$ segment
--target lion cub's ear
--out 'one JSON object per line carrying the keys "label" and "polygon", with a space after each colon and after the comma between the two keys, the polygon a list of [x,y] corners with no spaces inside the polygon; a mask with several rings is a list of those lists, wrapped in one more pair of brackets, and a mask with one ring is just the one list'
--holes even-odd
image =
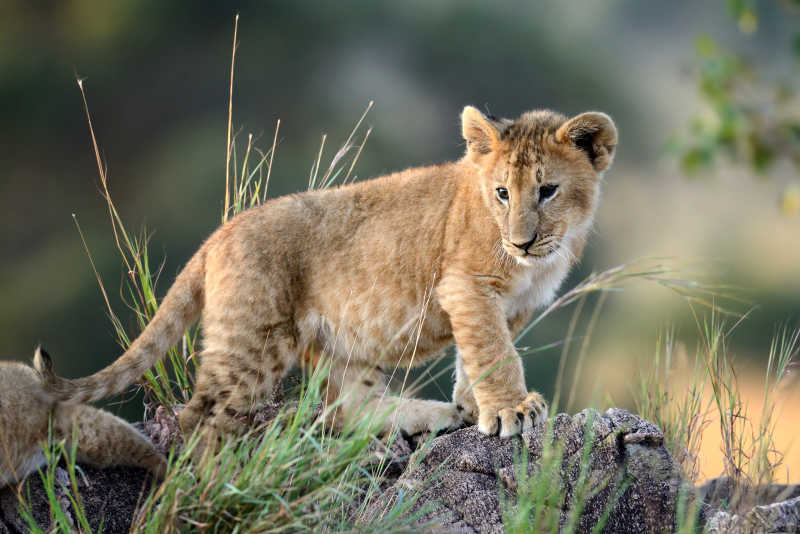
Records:
{"label": "lion cub's ear", "polygon": [[461,115],[462,129],[462,135],[467,144],[467,153],[473,162],[478,164],[483,157],[490,154],[497,149],[500,138],[500,133],[493,121],[488,118],[477,109],[471,106],[466,106],[463,110]]}
{"label": "lion cub's ear", "polygon": [[598,112],[587,112],[570,119],[557,130],[556,137],[558,141],[571,143],[574,147],[586,153],[595,171],[600,172],[606,170],[612,162],[617,141],[617,130],[612,120],[608,115]]}

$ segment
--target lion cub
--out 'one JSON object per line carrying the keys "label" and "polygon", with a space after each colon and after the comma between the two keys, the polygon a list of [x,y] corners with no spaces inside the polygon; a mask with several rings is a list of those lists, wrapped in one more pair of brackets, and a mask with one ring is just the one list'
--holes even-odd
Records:
{"label": "lion cub", "polygon": [[[212,436],[240,430],[249,412],[271,392],[281,377],[303,357],[331,364],[327,400],[340,399],[336,413],[347,419],[387,407],[394,412],[393,423],[409,434],[476,422],[482,433],[511,436],[547,417],[546,402],[537,392],[529,393],[513,341],[536,309],[551,300],[570,268],[581,256],[598,201],[602,174],[611,164],[617,140],[616,127],[607,115],[590,111],[570,119],[550,111],[531,111],[514,120],[489,118],[470,106],[460,115],[467,154],[458,161],[403,171],[356,184],[280,197],[239,215],[212,234],[178,276],[150,324],[119,360],[97,374],[78,380],[51,379],[46,390],[61,401],[88,402],[125,389],[165,354],[192,322],[202,315],[203,343],[194,396],[179,418],[185,433],[201,424]],[[387,396],[384,369],[420,364],[441,355],[454,342],[457,350],[453,403]]]}
{"label": "lion cub", "polygon": [[41,447],[48,436],[49,419],[52,414],[52,432],[54,438],[72,440],[74,428],[77,439],[77,461],[100,467],[115,465],[126,465],[144,467],[160,478],[164,475],[167,462],[147,439],[126,422],[107,412],[84,405],[58,403],[43,387],[43,376],[51,373],[52,364],[46,352],[37,347],[34,358],[34,368],[17,362],[0,362],[0,487],[20,481],[46,463]]}

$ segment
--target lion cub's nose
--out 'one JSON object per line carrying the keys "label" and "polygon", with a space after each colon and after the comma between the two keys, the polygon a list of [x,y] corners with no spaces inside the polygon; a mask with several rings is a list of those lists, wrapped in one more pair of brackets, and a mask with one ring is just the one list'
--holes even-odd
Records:
{"label": "lion cub's nose", "polygon": [[529,247],[536,241],[538,234],[534,232],[532,239],[526,242],[521,244],[515,243],[513,243],[514,246],[527,252]]}

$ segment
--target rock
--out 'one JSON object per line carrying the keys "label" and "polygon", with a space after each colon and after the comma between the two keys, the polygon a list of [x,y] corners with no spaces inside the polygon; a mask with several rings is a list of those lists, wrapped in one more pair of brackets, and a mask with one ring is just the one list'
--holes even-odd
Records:
{"label": "rock", "polygon": [[[553,421],[553,441],[564,448],[560,461],[552,462],[555,473],[549,483],[553,484],[544,512],[562,527],[567,524],[580,489],[581,463],[586,436],[591,438],[590,448],[586,450],[588,469],[583,473],[585,502],[575,525],[578,532],[590,532],[610,507],[604,532],[629,533],[671,532],[674,527],[677,495],[681,482],[677,466],[663,445],[663,435],[657,427],[623,410],[611,409],[601,415],[593,410],[586,410],[572,417],[560,413]],[[525,432],[520,438],[504,439],[481,435],[474,426],[436,438],[422,456],[412,458],[409,468],[371,509],[375,518],[414,488],[424,492],[411,511],[424,511],[417,524],[435,522],[443,531],[470,533],[500,533],[504,531],[500,500],[515,503],[526,481],[516,481],[515,458],[523,448],[528,453],[528,473],[535,475],[544,464],[542,458],[546,436],[546,426],[542,424]]]}
{"label": "rock", "polygon": [[[383,467],[382,495],[361,520],[367,524],[380,516],[401,498],[408,499],[411,490],[421,489],[421,498],[411,507],[418,525],[432,526],[436,532],[497,533],[513,530],[503,510],[525,521],[516,531],[531,531],[530,513],[518,507],[520,497],[530,493],[528,481],[537,480],[550,491],[539,515],[564,528],[574,514],[575,532],[590,532],[606,514],[603,532],[632,533],[670,532],[674,529],[677,494],[682,486],[677,467],[663,445],[663,435],[657,427],[623,410],[611,409],[602,414],[589,409],[571,417],[561,413],[552,420],[552,435],[548,439],[546,425],[540,425],[511,440],[485,436],[472,427],[436,437],[426,445],[426,436],[399,436],[388,446],[376,441],[370,451],[372,462]],[[783,532],[800,533],[800,486],[774,485],[743,489],[727,479],[715,479],[697,489],[701,525],[706,533],[741,534]],[[148,474],[141,469],[120,467],[101,469],[82,466],[83,476],[78,475],[79,493],[93,531],[102,523],[104,533],[128,532],[138,507],[151,487]],[[20,487],[0,489],[0,534],[21,534],[29,531],[20,515],[17,489],[27,498],[34,518],[45,531],[49,529],[51,510],[39,476],[34,474]],[[140,427],[162,451],[182,442],[174,410],[160,412]],[[56,467],[56,477],[65,485],[55,495],[62,512],[77,526],[67,489],[69,482],[66,470]],[[585,501],[578,515],[575,506],[582,479],[585,483]],[[526,452],[527,479],[519,480],[520,451]],[[547,440],[560,444],[561,456],[553,456]],[[581,457],[586,454],[586,469],[581,473]],[[270,406],[266,421],[277,410]],[[543,454],[547,448],[551,451],[550,462]]]}
{"label": "rock", "polygon": [[746,516],[746,523],[753,532],[800,532],[800,497],[767,505],[757,506],[752,509]]}
{"label": "rock", "polygon": [[702,498],[704,505],[703,515],[708,518],[704,526],[704,532],[708,534],[729,533],[733,534],[792,533],[800,532],[800,486],[794,485],[773,484],[754,487],[735,485],[729,478],[720,478],[709,481],[697,489]]}
{"label": "rock", "polygon": [[743,516],[723,511],[716,512],[705,525],[704,532],[710,534],[724,533],[729,534],[770,534],[795,533],[800,532],[800,497],[770,504],[755,506]]}
{"label": "rock", "polygon": [[183,440],[183,436],[178,423],[178,415],[185,405],[177,405],[170,408],[162,406],[157,406],[152,418],[140,423],[135,423],[135,427],[149,438],[159,452],[167,456],[172,446],[181,447]]}
{"label": "rock", "polygon": [[[128,532],[137,507],[147,496],[150,488],[150,476],[145,470],[131,467],[116,467],[100,469],[82,466],[83,475],[77,474],[79,495],[93,532],[99,530],[102,522],[102,532],[111,534]],[[0,533],[20,534],[29,532],[27,525],[19,514],[19,501],[17,496],[16,487],[7,487],[0,490]],[[34,475],[27,478],[20,489],[21,493],[32,506],[33,517],[46,532],[50,526],[50,509],[40,476]],[[74,515],[66,490],[60,490],[57,494],[60,507],[71,522],[77,526],[77,519]],[[68,472],[57,466],[55,475],[60,482],[69,484]]]}
{"label": "rock", "polygon": [[738,485],[728,477],[720,477],[708,481],[697,488],[697,492],[707,509],[715,512],[721,509],[744,509],[748,510],[754,506],[769,504],[791,499],[800,496],[800,485],[770,484],[753,487],[748,485]]}

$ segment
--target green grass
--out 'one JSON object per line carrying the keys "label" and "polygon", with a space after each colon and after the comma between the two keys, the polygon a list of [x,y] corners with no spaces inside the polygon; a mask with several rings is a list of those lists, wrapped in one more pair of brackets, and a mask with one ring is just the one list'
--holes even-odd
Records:
{"label": "green grass", "polygon": [[218,453],[193,461],[192,453],[198,439],[195,435],[172,460],[167,478],[142,506],[146,512],[137,520],[136,531],[157,533],[178,531],[183,532],[404,532],[412,531],[410,525],[420,514],[408,514],[416,495],[398,502],[373,523],[360,526],[356,520],[380,493],[380,482],[386,464],[375,459],[373,448],[384,414],[349,422],[338,432],[329,431],[322,422],[325,415],[320,413],[326,370],[316,370],[305,385],[296,404],[280,413],[274,421],[262,428],[255,428],[243,438],[227,441]]}
{"label": "green grass", "polygon": [[[218,453],[196,460],[191,456],[198,438],[190,436],[181,451],[172,451],[167,477],[146,499],[133,528],[147,532],[417,532],[421,527],[411,525],[423,512],[409,513],[421,493],[410,489],[378,515],[368,513],[384,482],[385,464],[375,459],[374,449],[381,416],[363,418],[334,433],[321,424],[321,386],[326,370],[318,369],[304,379],[295,401],[285,406],[273,422],[251,430],[246,436],[225,441]],[[688,301],[693,312],[701,307],[712,311],[706,319],[695,314],[701,337],[689,389],[676,390],[669,379],[674,370],[675,333],[669,330],[659,338],[651,368],[643,370],[636,394],[638,413],[662,427],[669,448],[690,485],[697,479],[701,433],[712,417],[722,422],[727,472],[740,486],[771,481],[780,462],[772,442],[774,395],[797,351],[799,331],[779,330],[769,350],[761,424],[756,428],[750,425],[727,351],[728,334],[719,315],[736,316],[719,299],[729,288],[697,283],[686,273],[662,261],[642,260],[593,274],[561,296],[532,320],[520,338],[555,311],[574,304],[574,314],[563,342],[519,351],[524,358],[560,344],[562,348],[553,413],[562,403],[571,408],[593,330],[608,295],[639,280],[664,286]],[[617,499],[628,488],[628,479],[590,481],[591,420],[587,421],[585,445],[568,467],[578,467],[579,476],[566,524],[560,525],[560,504],[563,500],[564,445],[553,439],[551,419],[541,456],[531,470],[527,450],[520,450],[515,461],[516,491],[500,493],[501,515],[507,532],[576,532],[583,508],[600,490],[611,488],[608,507],[593,532],[600,532]],[[137,318],[138,331],[128,334],[118,313],[112,309],[100,274],[95,274],[119,342],[124,350],[157,311],[156,272],[151,268],[147,234],[134,235],[127,230],[112,200],[82,83],[79,81],[102,187],[116,246],[129,276],[122,290],[128,308]],[[223,221],[266,201],[280,125],[278,120],[270,149],[254,147],[252,134],[242,144],[232,132],[232,82],[231,78]],[[41,473],[52,512],[53,532],[92,532],[79,499],[74,448],[68,451],[63,443],[51,442],[47,449],[49,464]],[[149,407],[163,406],[171,410],[191,398],[198,331],[190,328],[162,362],[146,374],[141,383]],[[370,131],[365,132],[359,145],[354,142],[371,102],[342,147],[324,165],[325,135],[309,172],[309,190],[349,182]],[[569,388],[565,370],[573,336],[588,298],[596,303],[586,325]],[[678,532],[694,532],[697,514],[690,493],[682,492],[679,504]],[[64,457],[70,484],[61,484],[55,472],[58,457]],[[23,516],[33,532],[44,532],[34,523],[29,507],[23,507]],[[60,506],[64,495],[70,503],[74,521],[70,521]],[[706,386],[713,391],[709,400],[702,396]],[[411,391],[420,386],[403,382]]]}
{"label": "green grass", "polygon": [[[733,491],[727,504],[732,513],[746,512],[753,503],[755,489],[760,485],[774,483],[783,458],[774,441],[776,397],[800,348],[800,329],[790,330],[786,325],[778,328],[768,348],[764,373],[764,388],[758,423],[753,421],[751,408],[744,400],[738,384],[736,368],[729,350],[729,338],[738,325],[747,318],[747,313],[731,326],[713,309],[702,317],[692,308],[700,338],[692,366],[688,389],[682,381],[673,382],[669,378],[676,370],[672,355],[675,344],[674,332],[670,331],[660,339],[651,370],[642,375],[637,396],[637,409],[642,416],[658,424],[665,434],[666,445],[681,467],[684,480],[693,485],[699,478],[699,456],[703,431],[714,420],[719,422],[724,463],[724,476],[729,477]],[[691,532],[696,520],[695,510],[690,499],[683,498],[679,512],[681,531]]]}
{"label": "green grass", "polygon": [[[217,454],[194,461],[191,453],[198,439],[192,436],[181,451],[172,453],[167,479],[145,500],[134,529],[149,532],[412,532],[420,530],[412,524],[424,511],[410,512],[420,493],[411,490],[376,517],[367,511],[381,491],[385,463],[376,460],[372,449],[381,417],[356,420],[334,433],[322,424],[321,395],[326,370],[320,367],[302,381],[296,401],[288,404],[270,424],[252,430],[248,435],[227,441]],[[781,459],[774,454],[772,409],[776,391],[797,353],[800,332],[779,328],[768,351],[761,424],[748,430],[747,410],[739,395],[726,341],[732,332],[713,309],[704,318],[698,317],[698,327],[702,335],[689,388],[676,389],[669,377],[674,371],[675,334],[671,330],[660,336],[651,367],[642,373],[638,398],[638,412],[663,428],[667,445],[682,468],[685,480],[691,484],[696,479],[700,433],[712,416],[721,418],[728,473],[742,489],[748,484],[770,482]],[[593,440],[589,416],[583,449],[567,464],[566,473],[577,467],[579,473],[566,523],[562,524],[564,444],[552,439],[552,419],[548,425],[542,453],[531,470],[527,449],[521,448],[515,461],[515,492],[500,492],[501,514],[507,532],[577,532],[584,504],[610,485],[609,505],[592,532],[600,532],[617,499],[625,492],[630,481],[620,478],[599,481],[589,480],[589,457]],[[92,532],[81,508],[74,451],[57,442],[47,448],[49,466],[41,474],[52,512],[54,532]],[[677,532],[694,532],[697,526],[696,502],[686,490],[679,495]],[[55,475],[55,464],[63,455],[70,483],[65,486]],[[32,532],[44,532],[34,523],[28,507],[22,513]],[[62,510],[63,495],[69,500],[72,520]],[[702,399],[705,385],[713,392],[711,399]]]}
{"label": "green grass", "polygon": [[[193,453],[200,438],[196,435],[190,437],[180,451],[171,453],[167,477],[144,501],[132,527],[133,531],[160,534],[171,532],[269,533],[274,532],[363,532],[386,533],[416,532],[419,526],[410,526],[426,511],[426,507],[410,512],[420,494],[411,492],[387,507],[371,511],[380,492],[388,462],[375,453],[383,445],[376,436],[388,414],[378,413],[349,422],[335,432],[324,425],[327,413],[321,410],[327,368],[320,367],[302,381],[296,401],[287,403],[271,422],[253,429],[242,437],[226,440],[219,451],[195,458]],[[46,452],[48,464],[40,473],[51,511],[52,528],[46,532],[89,534],[103,529],[92,530],[82,506],[77,481],[81,473],[76,464],[76,448],[66,448],[63,442],[51,440]],[[22,498],[21,514],[32,533],[45,533],[35,521],[27,498]],[[58,465],[63,465],[68,473],[68,484],[56,475]],[[64,509],[64,497],[69,503],[69,510]],[[326,411],[338,409],[334,403]]]}
{"label": "green grass", "polygon": [[699,456],[702,434],[709,423],[711,399],[703,399],[704,389],[709,379],[702,359],[696,358],[689,387],[676,391],[674,375],[676,371],[674,359],[675,345],[675,333],[673,329],[659,336],[651,366],[641,372],[635,399],[637,411],[644,418],[658,425],[665,435],[666,445],[681,468],[684,479],[693,481],[699,478]]}
{"label": "green grass", "polygon": [[750,415],[750,408],[744,401],[738,386],[736,371],[728,351],[728,340],[732,331],[738,324],[729,327],[713,314],[698,321],[698,327],[702,333],[702,343],[699,350],[711,388],[715,414],[720,424],[725,462],[725,474],[733,479],[737,491],[746,491],[745,488],[774,482],[776,473],[783,460],[774,443],[776,393],[786,376],[789,367],[800,348],[800,330],[791,330],[784,326],[779,328],[773,337],[767,353],[763,396],[760,410],[761,414],[758,424],[754,423]]}
{"label": "green grass", "polygon": [[[714,418],[720,422],[726,475],[733,482],[733,493],[726,506],[734,513],[746,512],[753,504],[754,490],[758,485],[773,483],[782,464],[782,457],[774,442],[776,396],[800,350],[800,329],[778,328],[765,352],[764,389],[758,424],[751,417],[751,409],[742,398],[728,340],[738,325],[748,317],[744,313],[731,327],[714,305],[703,315],[699,314],[690,300],[690,310],[696,320],[700,338],[695,357],[689,365],[688,379],[677,380],[678,366],[674,355],[677,342],[673,329],[660,335],[650,366],[641,371],[635,394],[638,415],[660,426],[664,434],[666,446],[679,466],[685,485],[678,491],[675,532],[689,534],[698,530],[698,500],[692,488],[699,480],[699,464],[703,433]],[[564,454],[563,445],[552,439],[552,418],[549,422],[542,453],[533,471],[529,467],[528,451],[523,448],[515,462],[516,489],[511,496],[502,491],[500,500],[506,532],[576,532],[583,508],[598,492],[613,484],[610,499],[600,522],[593,527],[593,532],[600,532],[617,498],[628,488],[629,479],[606,480],[592,486],[587,479],[589,454],[592,442],[591,421],[587,421],[585,428],[587,435],[578,463],[579,475],[573,493],[572,505],[564,522],[560,514],[563,508],[565,487],[563,477]],[[569,327],[559,370],[556,398],[565,379],[562,372],[568,351],[567,342],[571,337],[582,308],[579,303]],[[571,292],[580,292],[584,282],[561,298],[567,300]],[[583,358],[585,337],[577,359]],[[594,312],[589,320],[589,332],[596,316]],[[576,468],[570,463],[565,472]]]}
{"label": "green grass", "polygon": [[[82,504],[79,491],[78,476],[83,476],[76,464],[77,452],[77,439],[71,440],[72,446],[68,447],[63,440],[57,441],[49,437],[46,445],[43,449],[47,463],[40,471],[40,475],[50,510],[50,522],[53,528],[46,532],[70,533],[75,531],[83,533],[92,532],[87,515]],[[31,534],[46,534],[35,520],[32,509],[28,503],[29,499],[20,498],[19,512],[22,519],[28,527]],[[68,478],[67,482],[57,476],[57,469],[63,458]],[[52,437],[52,429],[48,429],[48,435]],[[102,522],[97,532],[102,532]]]}
{"label": "green grass", "polygon": [[552,424],[549,424],[542,453],[536,470],[531,471],[529,464],[529,453],[526,447],[520,447],[514,460],[515,466],[514,474],[517,486],[513,496],[508,495],[504,488],[500,493],[500,504],[503,523],[508,534],[523,534],[527,532],[557,532],[560,516],[559,512],[563,501],[564,486],[561,473],[564,451],[563,444],[552,440]]}

